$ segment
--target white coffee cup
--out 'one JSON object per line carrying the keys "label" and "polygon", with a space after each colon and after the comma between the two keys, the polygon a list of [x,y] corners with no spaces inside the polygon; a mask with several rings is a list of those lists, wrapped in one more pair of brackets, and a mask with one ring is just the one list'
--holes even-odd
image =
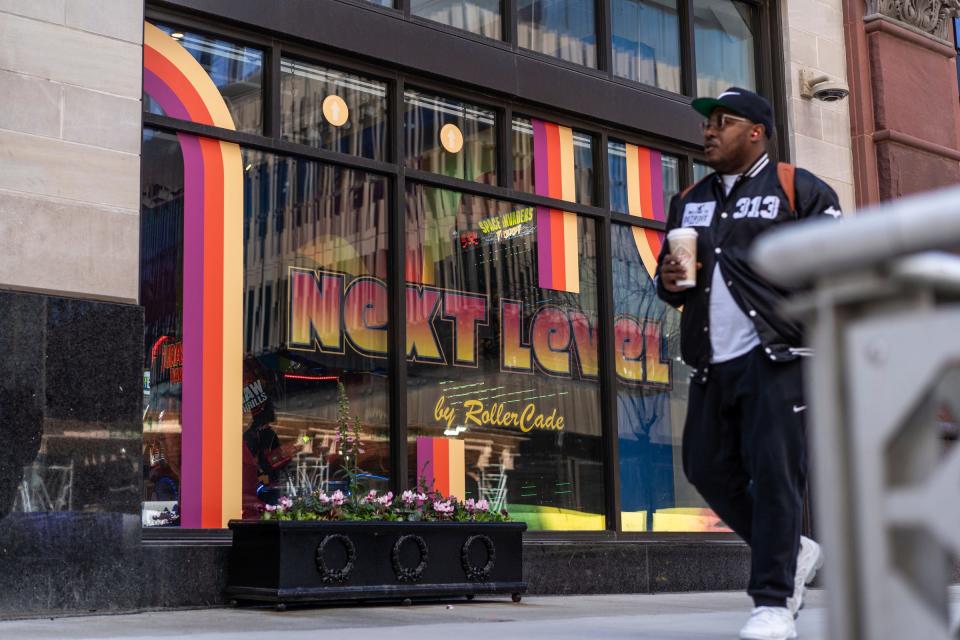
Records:
{"label": "white coffee cup", "polygon": [[685,271],[684,278],[675,283],[676,287],[689,288],[696,286],[697,240],[697,231],[689,227],[680,227],[670,231],[667,236],[671,254],[678,258]]}

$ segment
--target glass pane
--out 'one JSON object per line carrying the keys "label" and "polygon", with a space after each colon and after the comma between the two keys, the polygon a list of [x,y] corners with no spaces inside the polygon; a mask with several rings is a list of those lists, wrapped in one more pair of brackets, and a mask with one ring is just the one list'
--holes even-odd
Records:
{"label": "glass pane", "polygon": [[707,165],[699,162],[693,161],[693,173],[694,183],[698,182],[704,178],[712,172],[712,169]]}
{"label": "glass pane", "polygon": [[614,223],[611,230],[614,298],[614,355],[617,372],[617,399],[622,513],[622,523],[624,531],[729,531],[687,482],[682,470],[681,445],[689,388],[689,370],[680,358],[680,313],[658,299],[652,277],[663,233]]}
{"label": "glass pane", "polygon": [[405,130],[406,166],[447,176],[489,184],[497,184],[496,163],[496,115],[494,111],[452,99],[408,90],[405,94]]}
{"label": "glass pane", "polygon": [[145,409],[143,427],[143,526],[176,526],[179,522],[179,502],[181,467],[182,343],[184,191],[183,158],[176,135],[144,129],[142,153],[140,260],[140,302],[144,309]]}
{"label": "glass pane", "polygon": [[518,40],[519,46],[578,64],[596,68],[596,36],[594,0],[518,0]]}
{"label": "glass pane", "polygon": [[592,135],[537,119],[514,118],[512,125],[512,147],[514,171],[514,189],[584,204],[594,204],[594,185]]}
{"label": "glass pane", "polygon": [[336,70],[284,58],[281,62],[281,126],[283,139],[293,142],[379,160],[387,159],[388,137],[388,114],[387,91],[385,83]]}
{"label": "glass pane", "polygon": [[676,0],[613,0],[611,9],[613,14],[613,70],[615,75],[654,86],[677,93],[681,93],[679,29]]}
{"label": "glass pane", "polygon": [[[281,496],[345,487],[334,439],[338,403],[337,382],[343,382],[350,402],[350,415],[360,419],[364,450],[358,465],[367,472],[363,483],[369,488],[385,489],[389,480],[389,441],[386,370],[387,282],[387,179],[323,164],[248,150],[243,150],[244,184],[243,257],[243,429],[242,488],[244,518],[259,518],[259,509]],[[144,130],[141,253],[141,297],[146,319],[145,333],[144,494],[144,525],[177,525],[183,461],[192,454],[181,449],[182,407],[183,343],[184,167],[177,136]]]}
{"label": "glass pane", "polygon": [[753,11],[749,5],[735,0],[694,0],[694,22],[697,74],[697,91],[699,96],[716,96],[731,86],[736,86],[756,90],[756,81],[753,26]]}
{"label": "glass pane", "polygon": [[411,0],[411,11],[413,15],[422,17],[490,38],[501,39],[500,0]]}
{"label": "glass pane", "polygon": [[[234,122],[237,131],[252,133],[262,133],[262,98],[263,54],[260,50],[189,31],[185,31],[161,24],[155,25],[177,41],[195,58],[210,77],[223,96]],[[144,95],[144,108],[147,112],[164,115],[163,109],[152,98]]]}
{"label": "glass pane", "polygon": [[653,149],[610,140],[608,146],[611,209],[618,212],[628,213],[646,218],[665,222],[671,198],[679,192],[679,159]]}
{"label": "glass pane", "polygon": [[446,493],[488,500],[493,508],[507,508],[514,519],[526,521],[532,529],[600,529],[604,528],[602,461],[596,331],[597,308],[595,222],[567,213],[540,209],[413,184],[407,191],[407,307],[409,460],[410,480],[426,476]]}

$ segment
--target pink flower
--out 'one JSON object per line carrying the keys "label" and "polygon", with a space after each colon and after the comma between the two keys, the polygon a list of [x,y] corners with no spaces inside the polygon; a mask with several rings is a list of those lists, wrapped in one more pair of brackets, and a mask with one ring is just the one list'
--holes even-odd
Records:
{"label": "pink flower", "polygon": [[435,500],[433,503],[433,507],[435,511],[439,514],[443,516],[447,516],[452,514],[454,510],[453,506],[449,500],[443,501]]}
{"label": "pink flower", "polygon": [[416,499],[416,494],[411,490],[405,490],[401,496],[401,499],[404,504],[409,505],[413,503]]}
{"label": "pink flower", "polygon": [[418,493],[416,495],[417,507],[421,506],[428,501],[428,497],[426,494],[422,493]]}
{"label": "pink flower", "polygon": [[276,511],[278,507],[274,505],[267,504],[266,506],[265,504],[265,510],[268,512],[274,512]]}
{"label": "pink flower", "polygon": [[279,506],[285,509],[290,509],[293,505],[293,500],[286,496],[284,496],[279,499]]}
{"label": "pink flower", "polygon": [[480,499],[476,504],[476,509],[482,511],[489,511],[489,502],[485,499]]}
{"label": "pink flower", "polygon": [[330,500],[334,506],[340,506],[344,503],[345,499],[345,495],[339,489],[330,496]]}
{"label": "pink flower", "polygon": [[465,501],[464,505],[466,510],[471,513],[474,511],[476,505],[475,504],[475,500],[472,498],[470,498]]}
{"label": "pink flower", "polygon": [[318,499],[320,503],[324,505],[329,504],[330,500],[331,500],[329,496],[323,492],[318,493]]}
{"label": "pink flower", "polygon": [[371,503],[377,501],[377,493],[375,490],[372,490],[360,501],[365,504]]}
{"label": "pink flower", "polygon": [[390,507],[392,503],[394,495],[392,492],[389,492],[383,496],[377,498],[376,500],[378,504],[384,507]]}

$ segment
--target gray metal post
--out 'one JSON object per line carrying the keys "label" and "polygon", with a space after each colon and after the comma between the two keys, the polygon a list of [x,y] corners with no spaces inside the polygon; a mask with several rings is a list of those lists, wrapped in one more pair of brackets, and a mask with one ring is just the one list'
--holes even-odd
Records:
{"label": "gray metal post", "polygon": [[806,377],[811,407],[810,433],[818,533],[828,558],[823,572],[829,595],[828,627],[833,640],[944,639],[958,636],[950,627],[948,587],[952,572],[951,557],[960,557],[960,447],[946,449],[937,429],[934,413],[944,404],[960,419],[960,393],[949,393],[949,384],[960,379],[960,256],[919,252],[960,247],[960,187],[885,204],[844,223],[810,223],[776,233],[759,241],[754,256],[758,271],[782,285],[813,287],[792,301],[788,312],[802,315],[808,326],[808,340],[816,352]]}

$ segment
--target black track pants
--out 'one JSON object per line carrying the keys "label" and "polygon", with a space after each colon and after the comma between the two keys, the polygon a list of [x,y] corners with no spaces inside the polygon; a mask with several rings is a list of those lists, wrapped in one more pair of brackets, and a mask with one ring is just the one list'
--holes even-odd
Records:
{"label": "black track pants", "polygon": [[805,411],[800,360],[775,363],[759,348],[730,362],[711,365],[707,383],[692,382],[683,442],[683,465],[686,476],[720,518],[748,543],[752,549],[751,573],[748,591],[757,606],[785,606],[785,601],[792,593],[802,520],[802,502],[806,478]]}

